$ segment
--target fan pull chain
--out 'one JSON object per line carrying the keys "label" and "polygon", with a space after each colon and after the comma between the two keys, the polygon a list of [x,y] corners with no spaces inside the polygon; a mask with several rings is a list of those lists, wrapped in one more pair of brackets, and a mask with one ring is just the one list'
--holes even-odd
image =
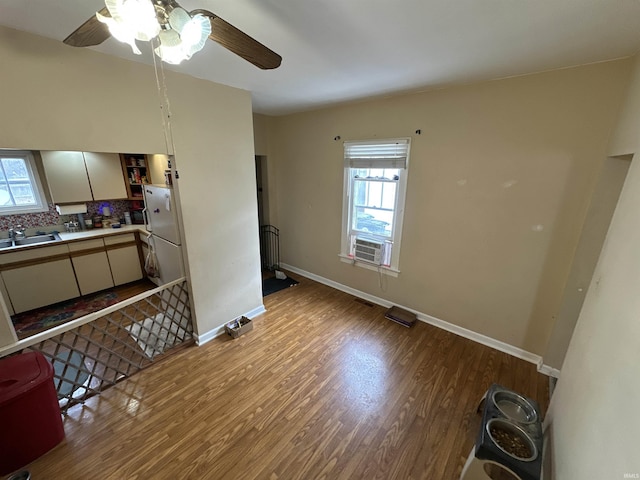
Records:
{"label": "fan pull chain", "polygon": [[[151,53],[154,65],[154,71],[156,79],[161,117],[162,117],[162,126],[164,135],[166,152],[169,157],[169,163],[168,167],[171,168],[171,156],[175,156],[176,151],[172,133],[171,118],[171,112],[169,99],[167,91],[166,80],[164,69],[162,61],[158,62],[156,56],[154,50],[159,44],[159,40],[157,38],[150,41],[151,49]],[[158,69],[158,64],[159,62],[160,68]],[[158,45],[154,45],[157,41]],[[160,77],[158,71],[158,70],[160,71]]]}

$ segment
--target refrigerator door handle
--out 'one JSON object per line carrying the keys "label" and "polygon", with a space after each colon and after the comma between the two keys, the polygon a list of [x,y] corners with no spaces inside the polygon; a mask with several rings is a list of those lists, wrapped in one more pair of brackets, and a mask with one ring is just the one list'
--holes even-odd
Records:
{"label": "refrigerator door handle", "polygon": [[150,224],[148,220],[147,212],[147,208],[146,207],[142,209],[143,221],[145,225],[145,229],[150,232],[152,231],[151,225]]}

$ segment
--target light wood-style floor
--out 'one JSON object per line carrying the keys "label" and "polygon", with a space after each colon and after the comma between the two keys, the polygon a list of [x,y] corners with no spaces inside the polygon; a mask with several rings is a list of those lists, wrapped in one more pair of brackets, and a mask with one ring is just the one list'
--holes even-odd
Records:
{"label": "light wood-style floor", "polygon": [[384,308],[365,304],[348,295],[293,274],[300,284],[264,298],[267,312],[254,320],[254,330],[234,341],[225,335],[199,347],[187,348],[88,401],[86,405],[73,407],[65,421],[66,438],[61,445],[28,466],[33,479],[299,479],[457,479],[479,428],[478,402],[488,387],[495,382],[538,400],[545,409],[548,402],[548,378],[537,373],[535,366],[420,322],[412,330],[384,319]]}

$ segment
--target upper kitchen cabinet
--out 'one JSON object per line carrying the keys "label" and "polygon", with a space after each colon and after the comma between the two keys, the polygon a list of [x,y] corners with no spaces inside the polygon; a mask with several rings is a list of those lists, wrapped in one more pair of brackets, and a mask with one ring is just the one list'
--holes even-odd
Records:
{"label": "upper kitchen cabinet", "polygon": [[119,154],[111,153],[102,153],[84,152],[84,157],[88,175],[94,200],[100,200],[123,199],[127,198],[127,193],[122,173]]}
{"label": "upper kitchen cabinet", "polygon": [[53,202],[59,204],[103,200],[121,199],[128,198],[120,164],[120,158],[118,154],[69,151],[42,151],[41,155],[47,181]]}
{"label": "upper kitchen cabinet", "polygon": [[92,196],[83,154],[82,152],[72,151],[42,151],[41,156],[49,189],[54,203],[66,203],[92,201]]}

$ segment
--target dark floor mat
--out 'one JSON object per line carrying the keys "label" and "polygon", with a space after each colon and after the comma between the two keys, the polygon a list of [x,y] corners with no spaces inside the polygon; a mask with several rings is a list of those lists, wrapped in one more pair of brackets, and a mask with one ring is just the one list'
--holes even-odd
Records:
{"label": "dark floor mat", "polygon": [[289,287],[296,286],[299,282],[287,276],[285,279],[278,279],[275,277],[264,279],[262,283],[263,297],[279,291]]}

